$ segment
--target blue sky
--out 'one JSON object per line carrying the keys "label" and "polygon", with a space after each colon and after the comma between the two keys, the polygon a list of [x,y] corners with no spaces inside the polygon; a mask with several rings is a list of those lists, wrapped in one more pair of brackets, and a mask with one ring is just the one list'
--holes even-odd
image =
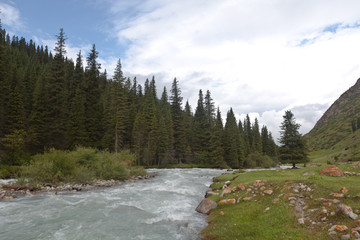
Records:
{"label": "blue sky", "polygon": [[68,37],[67,44],[68,57],[74,58],[80,49],[85,57],[94,42],[99,52],[99,61],[111,76],[118,58],[121,58],[125,75],[130,77],[137,76],[141,83],[148,77],[155,76],[159,92],[164,85],[169,89],[175,76],[179,80],[184,100],[188,99],[195,110],[199,89],[210,90],[213,98],[225,117],[228,109],[232,107],[238,118],[242,119],[248,112],[252,118],[258,117],[260,124],[266,124],[277,138],[284,110],[292,109],[296,118],[301,124],[302,133],[308,132],[328,107],[360,77],[360,1],[356,0],[286,0],[117,0],[64,0],[60,1],[38,0],[0,0],[1,17],[4,28],[10,33],[32,39],[37,43],[49,45],[51,50],[56,40],[55,36],[62,27]]}

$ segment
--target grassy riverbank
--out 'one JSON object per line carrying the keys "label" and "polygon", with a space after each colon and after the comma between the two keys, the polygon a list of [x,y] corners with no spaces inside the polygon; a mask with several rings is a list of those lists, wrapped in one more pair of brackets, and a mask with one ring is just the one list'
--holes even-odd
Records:
{"label": "grassy riverbank", "polygon": [[95,179],[108,180],[112,179],[117,180],[124,180],[134,176],[145,175],[146,171],[141,167],[136,167],[133,165],[135,161],[135,156],[128,151],[123,151],[117,154],[97,150],[89,148],[78,148],[74,151],[63,151],[53,149],[43,154],[39,154],[34,156],[29,164],[22,167],[21,174],[18,184],[39,185],[50,184],[73,183],[92,183]]}
{"label": "grassy riverbank", "polygon": [[[340,214],[334,214],[337,204],[325,203],[316,199],[320,198],[329,199],[336,199],[331,193],[341,193],[342,187],[346,187],[350,190],[337,200],[352,207],[355,213],[359,213],[360,205],[359,197],[360,191],[360,176],[333,177],[320,175],[320,171],[329,165],[319,163],[318,166],[311,166],[306,168],[270,171],[255,171],[243,173],[233,173],[225,174],[215,178],[211,188],[220,194],[226,181],[231,181],[229,188],[237,189],[231,193],[225,194],[224,197],[214,196],[209,197],[218,203],[223,199],[234,199],[239,202],[232,205],[222,205],[212,210],[208,218],[209,224],[200,234],[204,239],[328,239],[329,229],[334,224],[346,225],[349,230],[337,234],[339,238],[343,235],[350,233],[350,229],[356,227],[354,220]],[[344,164],[338,165],[342,170],[359,173],[360,169],[358,164]],[[245,190],[240,190],[236,187],[241,183],[245,185]],[[298,219],[302,217],[305,219],[305,224],[299,224]],[[253,183],[257,180],[265,180],[259,186]],[[266,194],[264,190],[271,190],[272,194]]]}

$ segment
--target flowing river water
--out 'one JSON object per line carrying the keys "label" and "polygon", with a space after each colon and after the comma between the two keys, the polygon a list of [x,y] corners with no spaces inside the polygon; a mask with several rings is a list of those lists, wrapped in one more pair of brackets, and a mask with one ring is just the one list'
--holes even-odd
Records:
{"label": "flowing river water", "polygon": [[158,176],[152,179],[131,183],[127,183],[117,186],[85,192],[52,194],[40,194],[8,201],[0,201],[0,239],[5,240],[22,239],[79,239],[83,240],[102,239],[119,239],[123,240],[138,239],[154,239],[158,240],[185,239],[196,239],[200,230],[206,226],[205,216],[196,212],[195,209],[203,198],[206,191],[212,182],[212,178],[219,175],[225,171],[210,169],[153,169],[148,172],[158,172]]}

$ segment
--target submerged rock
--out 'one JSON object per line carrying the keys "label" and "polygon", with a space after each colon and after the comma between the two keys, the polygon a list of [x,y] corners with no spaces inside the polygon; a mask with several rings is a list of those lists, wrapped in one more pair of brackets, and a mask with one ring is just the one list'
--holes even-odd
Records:
{"label": "submerged rock", "polygon": [[203,199],[197,207],[196,210],[197,212],[205,214],[209,214],[211,210],[217,207],[217,203],[210,199],[206,198],[204,199]]}

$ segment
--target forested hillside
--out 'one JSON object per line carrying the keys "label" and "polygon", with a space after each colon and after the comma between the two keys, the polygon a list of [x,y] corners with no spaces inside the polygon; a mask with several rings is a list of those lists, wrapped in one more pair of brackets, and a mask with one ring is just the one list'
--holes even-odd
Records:
{"label": "forested hillside", "polygon": [[0,41],[0,156],[1,164],[19,165],[27,161],[32,154],[39,153],[51,148],[66,150],[71,150],[78,146],[89,147],[117,152],[123,149],[129,149],[136,154],[138,165],[158,166],[177,163],[191,163],[219,167],[252,167],[270,163],[277,155],[277,148],[271,135],[266,126],[260,127],[258,121],[251,123],[248,115],[244,121],[237,122],[232,108],[227,112],[226,123],[223,123],[220,111],[216,109],[210,91],[203,92],[200,89],[198,103],[193,114],[188,102],[183,100],[179,83],[175,77],[169,92],[164,86],[161,96],[157,96],[157,88],[154,77],[145,81],[143,86],[135,79],[126,78],[123,74],[120,58],[112,78],[108,77],[106,70],[102,71],[101,66],[98,61],[98,53],[94,44],[86,58],[85,67],[82,61],[82,53],[79,52],[76,61],[67,58],[65,44],[66,38],[62,28],[57,38],[57,44],[52,54],[47,47],[37,46],[31,39],[28,43],[24,38],[11,37],[1,28]]}

